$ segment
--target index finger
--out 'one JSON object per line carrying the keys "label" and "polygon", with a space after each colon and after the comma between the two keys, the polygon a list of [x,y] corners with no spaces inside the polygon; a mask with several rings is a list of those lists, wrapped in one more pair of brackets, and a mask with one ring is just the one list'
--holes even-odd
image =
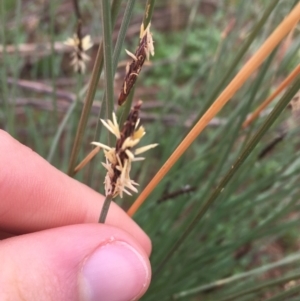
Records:
{"label": "index finger", "polygon": [[[1,168],[0,175],[0,229],[15,234],[22,234],[65,225],[85,223],[97,223],[99,214],[104,201],[104,197],[80,182],[67,176],[58,170],[37,154],[27,147],[21,144],[5,132],[0,129],[0,164]],[[114,203],[112,203],[105,223],[120,228],[126,231],[136,238],[149,255],[151,248],[151,244],[149,238],[135,222],[119,207]]]}

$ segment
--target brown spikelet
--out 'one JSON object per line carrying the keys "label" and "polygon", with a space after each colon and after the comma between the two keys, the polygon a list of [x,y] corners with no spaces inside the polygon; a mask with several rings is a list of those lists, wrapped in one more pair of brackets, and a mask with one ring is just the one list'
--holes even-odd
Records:
{"label": "brown spikelet", "polygon": [[137,122],[139,118],[139,111],[141,107],[142,103],[142,101],[138,101],[134,107],[131,110],[128,116],[126,121],[124,123],[120,133],[121,138],[117,140],[116,147],[116,152],[118,153],[124,142],[126,138],[132,136],[136,127]]}
{"label": "brown spikelet", "polygon": [[143,38],[140,41],[140,43],[134,55],[135,56],[129,66],[126,74],[124,80],[118,100],[118,105],[120,106],[124,103],[132,88],[135,83],[147,56],[147,34],[145,34]]}
{"label": "brown spikelet", "polygon": [[[132,108],[128,116],[126,121],[124,123],[122,128],[120,132],[120,137],[121,138],[117,139],[116,146],[116,156],[118,156],[122,165],[123,166],[124,166],[125,160],[129,159],[124,149],[122,149],[123,143],[125,142],[126,138],[131,137],[134,133],[139,117],[139,111],[141,107],[142,103],[142,101],[138,101],[136,105]],[[112,190],[112,194],[114,195],[116,191],[117,180],[120,176],[121,175],[121,171],[117,168],[117,164],[116,164],[112,167],[114,174],[114,175],[112,179],[111,180]]]}

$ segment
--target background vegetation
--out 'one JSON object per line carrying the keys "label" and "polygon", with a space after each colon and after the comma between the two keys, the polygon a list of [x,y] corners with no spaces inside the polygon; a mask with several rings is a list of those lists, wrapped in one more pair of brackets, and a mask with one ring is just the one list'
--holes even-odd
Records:
{"label": "background vegetation", "polygon": [[[300,300],[300,289],[298,281],[300,275],[299,230],[299,169],[299,130],[296,110],[285,109],[226,187],[213,198],[208,209],[197,221],[183,242],[172,248],[216,188],[261,125],[265,124],[269,108],[248,128],[242,130],[242,125],[248,114],[262,102],[299,63],[300,36],[298,27],[281,43],[196,140],[156,188],[134,217],[150,236],[153,242],[152,264],[154,273],[152,285],[142,300]],[[152,30],[155,43],[155,55],[143,69],[136,84],[134,100],[144,100],[141,116],[147,131],[144,143],[159,143],[159,147],[147,153],[147,160],[133,169],[134,177],[143,189],[197,120],[298,1],[290,0],[275,1],[209,0],[174,1],[156,2],[152,18]],[[1,27],[0,70],[0,127],[34,150],[62,171],[67,172],[75,135],[98,46],[101,40],[102,28],[99,1],[79,1],[84,34],[90,34],[95,44],[89,53],[91,57],[86,74],[75,74],[70,66],[70,49],[62,43],[76,31],[76,21],[72,1],[58,1],[2,0],[0,10]],[[128,58],[124,49],[134,52],[137,45],[146,1],[136,1],[114,79],[115,102],[120,91]],[[80,161],[92,149],[90,141],[106,141],[105,132],[94,136],[105,88],[103,74],[100,79],[79,154]],[[76,178],[102,193],[105,171],[100,163],[102,159],[99,153],[90,164],[77,174]],[[127,1],[122,2],[112,35],[112,44],[114,49]],[[126,211],[137,196],[127,197],[116,200]],[[274,139],[280,142],[273,146]]]}

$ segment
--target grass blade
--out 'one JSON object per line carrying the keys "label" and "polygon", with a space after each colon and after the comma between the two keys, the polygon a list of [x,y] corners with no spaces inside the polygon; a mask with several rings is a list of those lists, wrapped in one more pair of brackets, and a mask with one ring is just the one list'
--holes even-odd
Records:
{"label": "grass blade", "polygon": [[155,0],[147,0],[146,7],[145,5],[145,10],[143,18],[143,22],[144,28],[148,28],[147,27],[151,20],[154,7],[155,4]]}
{"label": "grass blade", "polygon": [[275,107],[265,122],[260,128],[254,136],[248,143],[245,148],[241,154],[232,166],[228,173],[222,179],[217,187],[206,201],[204,202],[196,216],[192,221],[187,228],[164,258],[161,263],[158,267],[156,273],[161,270],[161,269],[171,257],[175,251],[183,242],[188,236],[191,232],[194,227],[203,216],[209,207],[224,189],[226,185],[250,154],[262,137],[274,122],[293,97],[298,91],[300,87],[300,76],[296,81],[289,90],[288,90]]}
{"label": "grass blade", "polygon": [[[115,74],[117,67],[120,55],[124,42],[126,35],[127,30],[132,16],[132,13],[135,2],[135,0],[129,0],[125,9],[124,15],[116,43],[113,55],[113,74]],[[103,107],[101,106],[98,117],[95,134],[94,137],[94,141],[96,141],[100,140],[101,132],[101,126],[100,119],[103,119],[104,115]],[[106,92],[103,97],[104,98],[106,98]],[[110,120],[111,116],[109,116]],[[103,99],[102,102],[103,104]]]}
{"label": "grass blade", "polygon": [[[235,298],[243,296],[251,293],[258,292],[265,288],[278,285],[289,282],[289,281],[294,280],[300,278],[300,273],[296,273],[298,274],[288,275],[290,276],[281,277],[281,278],[269,281],[266,281],[266,282],[251,288],[245,290],[241,292],[224,297],[225,298],[216,299],[216,301],[227,301],[234,300]],[[273,299],[273,300],[277,300],[279,299]],[[299,287],[296,288],[299,290]],[[270,300],[273,298],[269,299],[267,300]],[[283,300],[284,299],[280,299],[279,300]]]}
{"label": "grass blade", "polygon": [[285,79],[269,97],[252,113],[245,121],[242,126],[244,128],[248,127],[259,115],[279,94],[291,83],[300,72],[300,63]]}
{"label": "grass blade", "polygon": [[217,85],[216,87],[208,97],[204,104],[202,112],[198,115],[198,119],[202,116],[208,107],[218,95],[224,86],[229,80],[231,78],[236,67],[249,48],[250,46],[261,30],[263,26],[268,19],[270,15],[277,5],[280,0],[276,0],[271,2],[270,3],[260,20],[255,27],[244,44],[243,45],[235,58],[223,76],[221,80]]}
{"label": "grass blade", "polygon": [[109,1],[100,1],[101,15],[102,26],[103,34],[102,32],[103,38],[103,49],[104,63],[105,79],[106,111],[106,118],[108,119],[112,116],[114,100],[113,85],[114,81],[113,76],[112,52],[112,35],[111,16],[109,6]]}
{"label": "grass blade", "polygon": [[178,293],[173,296],[174,299],[178,299],[186,297],[192,295],[194,295],[203,291],[209,290],[213,289],[218,288],[227,284],[244,279],[245,278],[250,277],[264,273],[272,269],[291,264],[295,263],[295,262],[300,260],[300,256],[299,254],[295,254],[287,257],[274,263],[264,265],[264,266],[242,273],[223,279],[204,285],[195,288],[182,292]]}

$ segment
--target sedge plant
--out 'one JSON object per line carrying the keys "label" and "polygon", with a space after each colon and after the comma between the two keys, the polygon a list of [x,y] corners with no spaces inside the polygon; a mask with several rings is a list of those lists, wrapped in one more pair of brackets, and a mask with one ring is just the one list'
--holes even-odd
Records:
{"label": "sedge plant", "polygon": [[[55,17],[60,7],[59,1],[53,1],[50,11],[48,44],[43,49],[22,43],[28,33],[21,27],[20,0],[15,5],[3,0],[0,12],[4,20],[11,16],[18,29],[1,29],[2,41],[0,56],[4,63],[1,73],[1,98],[0,125],[46,158],[55,166],[107,196],[99,221],[104,222],[111,200],[119,203],[151,237],[153,244],[151,259],[154,274],[151,285],[143,300],[296,300],[300,297],[298,237],[299,219],[299,174],[300,170],[299,149],[298,91],[300,87],[299,70],[299,32],[300,6],[298,1],[222,1],[208,4],[212,11],[210,16],[204,1],[189,1],[190,5],[173,1],[103,1],[89,2],[73,1],[72,21],[61,26]],[[285,135],[277,145],[271,143],[285,127]],[[174,21],[180,14],[189,22],[174,26]],[[38,27],[33,36],[38,40],[44,29]],[[139,154],[147,150],[144,161],[138,162]],[[32,66],[25,68],[27,61],[34,56]]]}

